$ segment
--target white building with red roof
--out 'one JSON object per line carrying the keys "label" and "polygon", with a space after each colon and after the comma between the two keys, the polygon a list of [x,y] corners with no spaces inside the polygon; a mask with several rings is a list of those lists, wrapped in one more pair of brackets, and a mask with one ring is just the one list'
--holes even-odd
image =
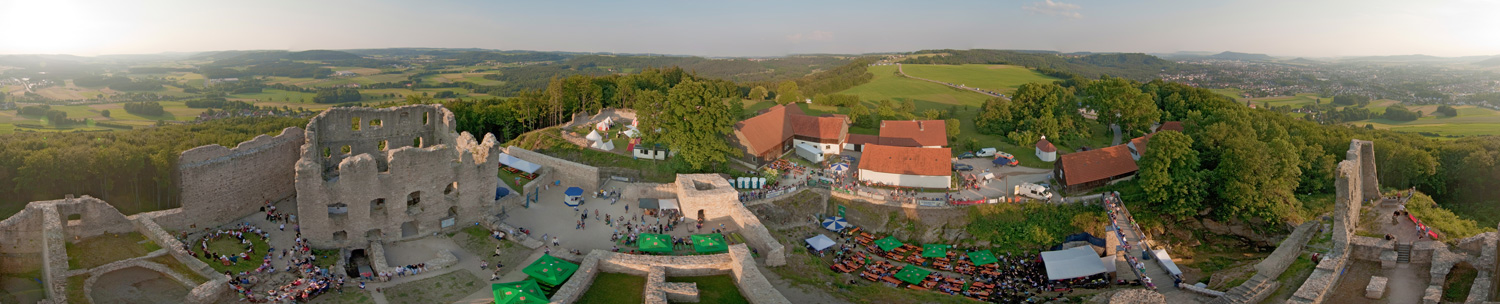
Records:
{"label": "white building with red roof", "polygon": [[865,143],[858,167],[859,181],[888,186],[923,188],[950,188],[952,181],[951,151],[947,148],[928,148],[893,146]]}
{"label": "white building with red roof", "polygon": [[1048,162],[1054,162],[1057,158],[1057,148],[1044,137],[1043,135],[1040,140],[1035,145],[1035,154],[1041,161]]}

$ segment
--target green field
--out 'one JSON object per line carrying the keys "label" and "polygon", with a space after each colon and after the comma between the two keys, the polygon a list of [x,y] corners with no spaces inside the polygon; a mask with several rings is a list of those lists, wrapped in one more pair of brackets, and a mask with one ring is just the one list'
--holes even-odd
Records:
{"label": "green field", "polygon": [[953,65],[905,64],[902,69],[910,76],[951,83],[968,87],[984,89],[1004,93],[1011,93],[1022,84],[1036,82],[1050,82],[1058,79],[1044,75],[1021,66],[973,64]]}
{"label": "green field", "polygon": [[233,99],[241,99],[247,101],[280,101],[284,102],[288,101],[293,103],[302,102],[311,103],[315,93],[308,93],[270,89],[268,88],[259,93],[239,94],[230,95],[226,98]]}
{"label": "green field", "polygon": [[1349,124],[1358,127],[1362,127],[1368,124],[1378,129],[1387,129],[1400,132],[1428,132],[1446,136],[1500,135],[1500,112],[1488,109],[1471,106],[1456,106],[1459,115],[1454,117],[1439,116],[1433,114],[1436,106],[1428,105],[1424,106],[1408,107],[1414,111],[1423,111],[1424,116],[1414,121],[1405,122],[1393,121],[1381,118],[1350,122]]}

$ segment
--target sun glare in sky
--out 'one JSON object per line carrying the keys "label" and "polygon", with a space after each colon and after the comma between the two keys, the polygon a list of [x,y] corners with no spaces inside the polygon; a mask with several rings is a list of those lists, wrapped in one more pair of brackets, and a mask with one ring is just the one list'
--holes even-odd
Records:
{"label": "sun glare in sky", "polygon": [[129,24],[122,23],[109,15],[71,0],[38,0],[30,1],[0,1],[0,29],[5,29],[7,37],[0,41],[0,47],[10,52],[31,53],[74,53],[94,51],[118,40],[119,36]]}

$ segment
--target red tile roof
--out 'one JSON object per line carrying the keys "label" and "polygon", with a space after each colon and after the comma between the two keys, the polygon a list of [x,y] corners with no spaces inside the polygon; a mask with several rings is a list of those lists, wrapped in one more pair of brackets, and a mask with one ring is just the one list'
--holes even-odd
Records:
{"label": "red tile roof", "polygon": [[1064,185],[1068,186],[1106,179],[1111,177],[1137,171],[1138,167],[1125,145],[1116,145],[1104,148],[1060,155],[1058,161],[1063,173]]}
{"label": "red tile roof", "polygon": [[804,115],[801,109],[794,105],[778,105],[770,108],[758,115],[742,121],[735,125],[736,132],[743,136],[746,145],[752,154],[759,155],[775,147],[795,135],[824,139],[836,139],[843,142],[848,127],[847,116],[837,115],[818,117]]}
{"label": "red tile roof", "polygon": [[1149,143],[1150,138],[1155,134],[1147,134],[1147,135],[1131,139],[1129,143],[1135,145],[1133,146],[1137,149],[1136,153],[1139,155],[1144,155],[1146,149]]}
{"label": "red tile roof", "polygon": [[852,144],[858,145],[871,144],[879,144],[880,137],[874,135],[860,134],[847,134],[847,143]]}
{"label": "red tile roof", "polygon": [[914,147],[931,146],[947,146],[945,120],[920,120],[918,121],[883,121],[879,131],[882,145]]}
{"label": "red tile roof", "polygon": [[950,176],[952,171],[951,160],[952,155],[949,148],[923,148],[892,146],[869,144],[864,147],[859,163],[859,169],[887,173],[932,176]]}
{"label": "red tile roof", "polygon": [[1043,152],[1056,152],[1057,150],[1055,146],[1051,143],[1044,138],[1046,137],[1043,137],[1036,143],[1035,148]]}
{"label": "red tile roof", "polygon": [[1179,121],[1170,121],[1162,124],[1156,131],[1168,130],[1172,130],[1180,132],[1184,132],[1183,124]]}

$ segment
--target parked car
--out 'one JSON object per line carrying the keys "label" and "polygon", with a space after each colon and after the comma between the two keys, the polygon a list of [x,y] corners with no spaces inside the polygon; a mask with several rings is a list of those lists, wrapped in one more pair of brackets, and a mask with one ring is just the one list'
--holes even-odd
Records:
{"label": "parked car", "polygon": [[974,158],[976,157],[976,154],[971,152],[967,152],[958,157],[961,159],[965,159]]}
{"label": "parked car", "polygon": [[966,164],[954,164],[953,166],[953,170],[960,171],[970,171],[974,170],[974,167],[970,165]]}

